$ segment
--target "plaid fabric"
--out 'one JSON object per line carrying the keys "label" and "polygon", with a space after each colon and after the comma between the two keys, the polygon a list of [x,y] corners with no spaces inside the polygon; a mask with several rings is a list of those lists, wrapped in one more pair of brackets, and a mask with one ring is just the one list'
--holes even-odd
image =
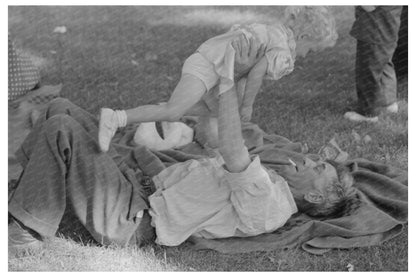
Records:
{"label": "plaid fabric", "polygon": [[13,42],[9,38],[8,43],[8,100],[12,101],[26,94],[30,90],[36,87],[40,80],[40,76],[39,71],[34,65],[30,58],[21,54],[17,51]]}

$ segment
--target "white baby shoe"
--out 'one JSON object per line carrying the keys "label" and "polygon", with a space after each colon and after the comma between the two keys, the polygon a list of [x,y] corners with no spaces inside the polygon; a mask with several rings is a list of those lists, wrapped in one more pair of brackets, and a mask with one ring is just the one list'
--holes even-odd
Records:
{"label": "white baby shoe", "polygon": [[193,129],[181,122],[167,122],[163,121],[161,124],[164,138],[161,137],[157,131],[155,122],[151,122],[141,123],[138,127],[136,131],[133,139],[135,143],[139,145],[143,145],[153,150],[158,150],[156,151],[178,148],[192,142],[194,133]]}

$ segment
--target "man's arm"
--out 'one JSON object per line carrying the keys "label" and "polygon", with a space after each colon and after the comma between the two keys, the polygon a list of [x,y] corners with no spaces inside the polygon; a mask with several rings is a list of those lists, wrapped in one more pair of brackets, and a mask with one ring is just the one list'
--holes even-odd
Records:
{"label": "man's arm", "polygon": [[[227,168],[231,172],[239,172],[244,171],[251,162],[250,157],[242,136],[241,124],[239,111],[238,98],[235,85],[229,91],[222,93],[219,97],[218,131],[219,143],[219,150],[223,158]],[[249,70],[258,63],[264,55],[266,47],[262,44],[259,48],[254,39],[250,39],[250,46],[247,42],[245,38],[241,35],[231,43],[236,51],[235,64],[235,81],[238,81]]]}
{"label": "man's arm", "polygon": [[219,111],[218,122],[219,144],[219,150],[223,158],[229,172],[241,172],[245,170],[251,162],[247,148],[246,149],[242,135],[240,116],[238,109],[238,101],[235,86],[233,86],[229,91],[222,93],[219,97]]}

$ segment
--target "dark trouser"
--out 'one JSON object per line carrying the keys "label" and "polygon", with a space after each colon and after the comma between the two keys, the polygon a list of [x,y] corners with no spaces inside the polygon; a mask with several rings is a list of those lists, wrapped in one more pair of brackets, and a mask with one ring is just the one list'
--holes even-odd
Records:
{"label": "dark trouser", "polygon": [[68,207],[98,242],[107,245],[113,243],[124,246],[135,239],[135,232],[141,222],[134,217],[138,212],[147,208],[144,194],[141,186],[135,178],[132,171],[125,164],[117,154],[115,149],[111,147],[108,153],[100,153],[97,141],[97,120],[90,114],[66,100],[58,98],[52,101],[45,113],[41,116],[17,153],[18,158],[24,169],[16,189],[9,203],[9,212],[26,226],[46,237],[54,236],[65,212]]}
{"label": "dark trouser", "polygon": [[356,78],[356,86],[358,101],[358,112],[364,115],[377,115],[381,109],[397,101],[397,89],[396,76],[392,59],[397,43],[385,44],[377,44],[365,42],[357,39],[356,66],[355,74]]}

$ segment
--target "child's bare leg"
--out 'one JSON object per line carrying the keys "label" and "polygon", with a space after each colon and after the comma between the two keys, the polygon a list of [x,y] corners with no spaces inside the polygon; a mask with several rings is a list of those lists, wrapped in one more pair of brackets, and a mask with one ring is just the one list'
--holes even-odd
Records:
{"label": "child's bare leg", "polygon": [[214,117],[206,116],[201,116],[199,118],[197,126],[195,126],[196,135],[196,139],[205,146],[206,145],[211,148],[218,148],[219,143],[218,140],[218,119]]}
{"label": "child's bare leg", "polygon": [[[219,144],[218,131],[218,109],[215,111],[211,111],[205,101],[201,100],[189,110],[186,114],[188,116],[198,116],[198,122],[195,128],[197,141],[212,148],[218,148]],[[246,83],[247,78],[241,78],[236,84],[238,104],[239,108],[242,104],[244,96]]]}
{"label": "child's bare leg", "polygon": [[127,118],[127,124],[132,123],[141,122],[164,121],[177,121],[193,106],[201,99],[206,90],[204,83],[196,77],[189,74],[184,74],[180,80],[167,103],[160,105],[144,105],[132,109],[126,110]]}
{"label": "child's bare leg", "polygon": [[211,110],[209,109],[207,105],[204,101],[201,100],[198,102],[187,111],[185,115],[190,116],[215,116],[217,115],[213,115]]}
{"label": "child's bare leg", "polygon": [[206,90],[204,83],[199,79],[189,74],[183,74],[168,103],[159,105],[146,105],[127,110],[118,111],[114,111],[110,109],[101,109],[98,138],[100,147],[103,152],[107,151],[112,138],[119,127],[123,127],[130,123],[160,121],[177,121],[194,105],[201,99]]}

